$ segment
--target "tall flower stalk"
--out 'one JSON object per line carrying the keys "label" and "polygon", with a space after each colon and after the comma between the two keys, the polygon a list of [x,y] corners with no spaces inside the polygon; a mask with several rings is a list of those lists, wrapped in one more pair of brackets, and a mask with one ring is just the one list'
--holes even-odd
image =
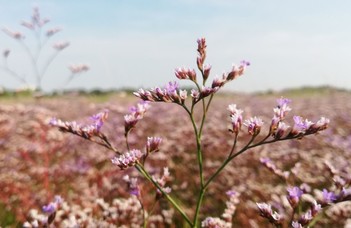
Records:
{"label": "tall flower stalk", "polygon": [[[175,208],[190,227],[199,227],[202,207],[206,191],[210,185],[233,159],[251,149],[263,145],[288,140],[299,139],[305,136],[314,134],[327,128],[330,120],[323,117],[315,123],[299,116],[294,117],[294,126],[290,127],[284,120],[291,109],[289,105],[291,101],[285,98],[277,99],[277,105],[273,110],[273,116],[266,135],[260,136],[265,123],[261,118],[255,116],[244,120],[243,115],[243,110],[239,109],[235,103],[228,106],[229,116],[231,123],[229,131],[233,136],[232,145],[226,158],[222,161],[220,166],[208,177],[204,176],[204,163],[203,132],[209,110],[214,97],[225,84],[243,75],[246,69],[251,64],[247,61],[243,61],[238,65],[234,65],[230,71],[219,77],[214,78],[210,84],[208,82],[212,66],[204,63],[207,55],[205,38],[199,38],[197,42],[197,67],[200,72],[199,78],[194,69],[186,68],[177,68],[174,75],[180,80],[190,80],[196,87],[190,91],[180,89],[178,82],[170,82],[163,87],[156,87],[149,90],[140,89],[133,94],[143,101],[131,109],[129,114],[124,116],[126,151],[122,152],[114,147],[100,130],[102,124],[108,116],[100,113],[95,119],[96,123],[90,126],[81,126],[74,122],[65,122],[55,119],[51,122],[62,131],[72,133],[99,144],[116,152],[116,156],[111,161],[122,170],[132,167],[136,168],[143,177],[155,186],[157,193],[156,199],[163,196]],[[197,199],[194,211],[191,216],[181,207],[182,203],[172,197],[171,188],[167,187],[165,179],[156,178],[150,174],[145,165],[148,157],[159,150],[159,145],[162,140],[157,137],[149,137],[144,151],[140,149],[131,148],[128,137],[137,124],[144,116],[151,102],[173,103],[181,107],[187,114],[192,125],[196,143],[196,157],[198,168],[199,185],[197,189]],[[201,223],[202,227],[217,227],[213,224],[227,224],[223,227],[230,227],[229,223],[219,218],[208,217]],[[268,205],[258,204],[263,215],[267,216],[278,225],[279,220]],[[242,148],[237,147],[241,134],[246,142]],[[229,218],[235,210],[228,210],[223,218]],[[201,117],[199,121],[194,120],[198,110]],[[292,203],[296,203],[296,197],[292,195],[290,199]],[[238,197],[238,195],[230,192],[230,196]],[[198,104],[201,109],[195,109]],[[185,102],[188,98],[191,102]]]}
{"label": "tall flower stalk", "polygon": [[[47,18],[42,18],[39,11],[39,8],[35,7],[30,20],[21,22],[21,25],[30,31],[33,35],[36,43],[34,49],[31,49],[25,41],[25,36],[22,32],[16,31],[6,28],[2,28],[3,32],[16,41],[17,41],[26,53],[33,71],[33,75],[35,79],[35,90],[42,91],[42,81],[49,67],[59,54],[71,44],[66,41],[55,42],[52,46],[53,52],[46,58],[42,57],[42,54],[46,45],[51,39],[51,38],[62,30],[60,27],[55,27],[44,30],[44,27],[51,21]],[[12,76],[19,81],[29,87],[29,82],[26,75],[11,68],[8,63],[11,51],[9,49],[5,49],[2,54],[3,62],[0,66],[0,69]],[[63,86],[66,86],[73,78],[77,74],[87,71],[89,67],[83,63],[78,65],[71,65],[68,67],[71,72],[69,78]],[[40,64],[41,60],[44,64]]]}

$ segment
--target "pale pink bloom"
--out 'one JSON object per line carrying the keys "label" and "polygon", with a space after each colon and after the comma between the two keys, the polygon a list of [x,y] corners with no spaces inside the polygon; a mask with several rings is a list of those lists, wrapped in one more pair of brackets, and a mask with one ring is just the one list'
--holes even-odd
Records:
{"label": "pale pink bloom", "polygon": [[64,49],[70,45],[70,43],[65,41],[66,42],[58,42],[53,45],[53,48],[59,51]]}
{"label": "pale pink bloom", "polygon": [[85,64],[73,64],[68,67],[72,73],[72,74],[76,74],[84,72],[89,70],[89,66]]}

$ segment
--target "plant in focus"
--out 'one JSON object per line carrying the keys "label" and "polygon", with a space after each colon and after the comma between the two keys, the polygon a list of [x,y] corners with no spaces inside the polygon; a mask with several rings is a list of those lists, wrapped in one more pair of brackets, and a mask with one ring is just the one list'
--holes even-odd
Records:
{"label": "plant in focus", "polygon": [[[108,111],[106,110],[95,115],[91,118],[91,124],[80,124],[76,122],[67,122],[53,118],[50,123],[61,131],[71,133],[98,144],[115,152],[112,162],[122,170],[134,168],[155,187],[155,204],[162,199],[166,199],[182,217],[188,227],[232,227],[232,219],[236,209],[235,205],[239,203],[240,192],[235,192],[235,185],[227,194],[228,198],[227,206],[221,218],[215,217],[207,217],[201,212],[206,192],[209,187],[230,162],[243,153],[255,147],[287,140],[300,139],[306,136],[315,134],[327,128],[329,123],[329,119],[322,117],[315,122],[305,119],[300,116],[294,116],[292,127],[285,121],[287,114],[291,111],[289,99],[281,98],[277,99],[277,105],[273,110],[273,115],[266,131],[263,131],[264,123],[262,119],[256,116],[244,119],[243,110],[238,108],[236,104],[232,104],[227,107],[230,124],[229,132],[232,136],[231,149],[227,152],[227,156],[213,172],[205,177],[204,156],[205,151],[203,136],[208,113],[215,95],[224,85],[243,75],[250,62],[242,61],[239,66],[234,65],[230,71],[208,83],[212,65],[205,64],[206,56],[206,40],[202,38],[197,40],[198,48],[197,66],[200,76],[196,73],[195,69],[185,68],[179,68],[175,70],[175,76],[180,80],[190,80],[196,87],[190,91],[180,89],[178,82],[174,81],[170,82],[164,87],[158,87],[148,90],[140,89],[134,94],[143,101],[131,108],[130,113],[124,116],[124,128],[125,146],[120,145],[116,147],[106,135],[102,132],[102,128],[108,117]],[[148,158],[159,151],[162,138],[153,136],[147,138],[145,149],[130,147],[130,137],[138,122],[144,117],[152,102],[171,103],[180,107],[187,115],[192,126],[196,142],[196,152],[198,186],[196,203],[194,211],[190,212],[183,207],[184,202],[174,196],[170,182],[171,174],[167,167],[163,168],[163,173],[159,174],[149,171]],[[333,203],[349,200],[351,195],[349,183],[345,184],[336,192],[323,191],[324,197],[320,204],[314,201],[307,212],[299,217],[297,211],[301,209],[298,205],[301,197],[304,193],[300,187],[293,186],[289,188],[287,198],[293,210],[291,221],[294,227],[305,227],[312,223],[314,217],[320,212],[321,208]],[[143,219],[142,226],[147,227],[149,217],[153,212],[154,207],[148,208],[144,206],[142,194],[142,186],[138,182],[137,177],[125,177],[131,195],[135,196],[140,204]],[[259,202],[257,205],[262,216],[266,218],[277,227],[281,227],[285,218],[273,210],[271,205]],[[269,159],[262,159],[264,164],[282,178],[286,178],[286,173],[276,168],[273,164],[269,163]],[[245,142],[239,147],[239,139]]]}
{"label": "plant in focus", "polygon": [[[53,52],[46,59],[42,56],[46,45],[51,38],[62,30],[60,27],[55,27],[44,30],[44,26],[51,21],[47,18],[42,18],[40,14],[39,9],[35,6],[30,21],[22,21],[21,25],[32,32],[36,43],[34,49],[30,49],[28,45],[24,42],[25,36],[22,32],[16,31],[6,28],[2,28],[2,31],[20,44],[28,56],[31,65],[33,69],[33,75],[36,81],[35,84],[35,89],[39,91],[42,89],[42,81],[47,72],[48,68],[58,55],[62,51],[70,45],[68,41],[61,41],[53,43],[52,46]],[[8,74],[27,86],[29,86],[29,82],[26,75],[17,71],[18,68],[14,69],[9,66],[8,61],[11,52],[10,49],[4,49],[2,53],[3,63],[0,68]],[[64,88],[73,79],[75,75],[88,71],[89,67],[85,64],[73,64],[68,67],[71,73],[62,88]]]}

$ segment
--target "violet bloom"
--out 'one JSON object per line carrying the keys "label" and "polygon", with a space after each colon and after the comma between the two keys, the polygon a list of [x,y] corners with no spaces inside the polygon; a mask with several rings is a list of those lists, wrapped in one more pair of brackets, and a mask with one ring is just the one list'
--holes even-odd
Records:
{"label": "violet bloom", "polygon": [[323,189],[323,203],[328,204],[332,203],[337,199],[336,195],[332,192],[330,192],[326,189]]}
{"label": "violet bloom", "polygon": [[247,120],[246,119],[244,125],[248,127],[248,133],[251,135],[255,136],[259,134],[263,123],[262,119],[259,118],[255,116],[251,118]]}
{"label": "violet bloom", "polygon": [[294,116],[293,118],[295,123],[294,124],[293,128],[291,132],[294,135],[304,134],[307,129],[314,123],[306,119],[305,121],[302,117],[298,116]]}
{"label": "violet bloom", "polygon": [[242,116],[243,110],[239,109],[237,109],[236,104],[230,104],[227,109],[230,113],[230,116],[232,125],[232,129],[230,129],[231,132],[237,134],[238,134],[240,129],[241,129],[242,123]]}
{"label": "violet bloom", "polygon": [[94,122],[94,125],[97,132],[99,132],[101,128],[103,125],[103,124],[106,120],[108,116],[108,110],[105,110],[101,112],[92,116],[91,118]]}
{"label": "violet bloom", "polygon": [[291,187],[287,189],[288,193],[288,194],[287,198],[291,206],[294,208],[297,206],[300,200],[301,195],[302,197],[303,192],[300,188],[295,186],[291,188]]}
{"label": "violet bloom", "polygon": [[177,92],[178,88],[179,88],[179,84],[175,81],[173,82],[169,82],[165,87],[166,92],[167,94],[171,94],[175,92]]}
{"label": "violet bloom", "polygon": [[54,202],[49,203],[48,205],[44,205],[42,208],[43,212],[49,214],[53,214],[58,208],[61,204],[62,204],[63,200],[60,196],[55,196],[55,198]]}

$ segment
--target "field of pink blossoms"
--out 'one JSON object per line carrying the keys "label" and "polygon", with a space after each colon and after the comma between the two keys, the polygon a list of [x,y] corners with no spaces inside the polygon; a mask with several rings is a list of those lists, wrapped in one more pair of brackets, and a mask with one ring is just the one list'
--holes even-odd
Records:
{"label": "field of pink blossoms", "polygon": [[[109,116],[102,130],[115,145],[125,150],[124,135],[124,116],[139,100],[131,95],[124,97],[112,95],[102,100],[81,96],[66,96],[60,97],[44,97],[39,100],[15,98],[0,98],[0,226],[21,227],[23,223],[42,216],[42,206],[53,200],[56,195],[60,195],[64,201],[53,222],[58,227],[105,227],[141,227],[143,217],[140,204],[133,195],[129,194],[124,175],[138,176],[145,207],[152,209],[155,195],[153,186],[142,178],[133,167],[123,171],[111,162],[114,153],[97,145],[71,134],[63,133],[48,124],[52,117],[70,121],[86,122],[94,114],[105,109],[109,109]],[[351,180],[351,93],[330,89],[312,91],[299,91],[295,93],[259,94],[254,95],[242,94],[219,94],[214,100],[208,114],[208,122],[205,126],[203,138],[205,177],[213,173],[227,155],[232,143],[232,135],[228,131],[229,120],[227,106],[234,103],[244,110],[243,117],[260,116],[264,122],[262,130],[266,131],[270,124],[277,98],[283,96],[292,100],[292,110],[287,119],[292,120],[292,115],[300,115],[310,120],[317,121],[321,115],[330,118],[329,128],[317,135],[266,145],[247,151],[231,162],[208,189],[201,213],[201,221],[209,216],[218,217],[222,214],[226,206],[227,197],[225,193],[231,189],[238,193],[236,209],[233,219],[233,227],[271,227],[267,220],[261,217],[256,202],[268,202],[279,211],[278,205],[283,201],[282,207],[290,208],[285,197],[287,186],[305,186],[307,201],[309,194],[318,196],[323,188],[328,188],[333,185],[330,167],[334,167],[342,175]],[[163,138],[160,151],[149,157],[145,167],[156,174],[162,173],[163,167],[169,167],[170,179],[168,183],[172,190],[171,196],[187,203],[183,206],[189,214],[195,211],[190,205],[195,205],[198,182],[196,157],[196,147],[191,124],[186,113],[175,104],[152,103],[144,118],[129,136],[130,147],[143,148],[149,136],[159,136]],[[327,207],[313,227],[351,227],[351,202],[348,201]],[[181,227],[185,226],[179,214],[162,198],[160,203],[155,206],[149,220],[148,227]],[[277,168],[288,175],[287,181],[272,172],[260,162],[260,158],[270,158]],[[245,138],[243,133],[238,142],[244,144]]]}

